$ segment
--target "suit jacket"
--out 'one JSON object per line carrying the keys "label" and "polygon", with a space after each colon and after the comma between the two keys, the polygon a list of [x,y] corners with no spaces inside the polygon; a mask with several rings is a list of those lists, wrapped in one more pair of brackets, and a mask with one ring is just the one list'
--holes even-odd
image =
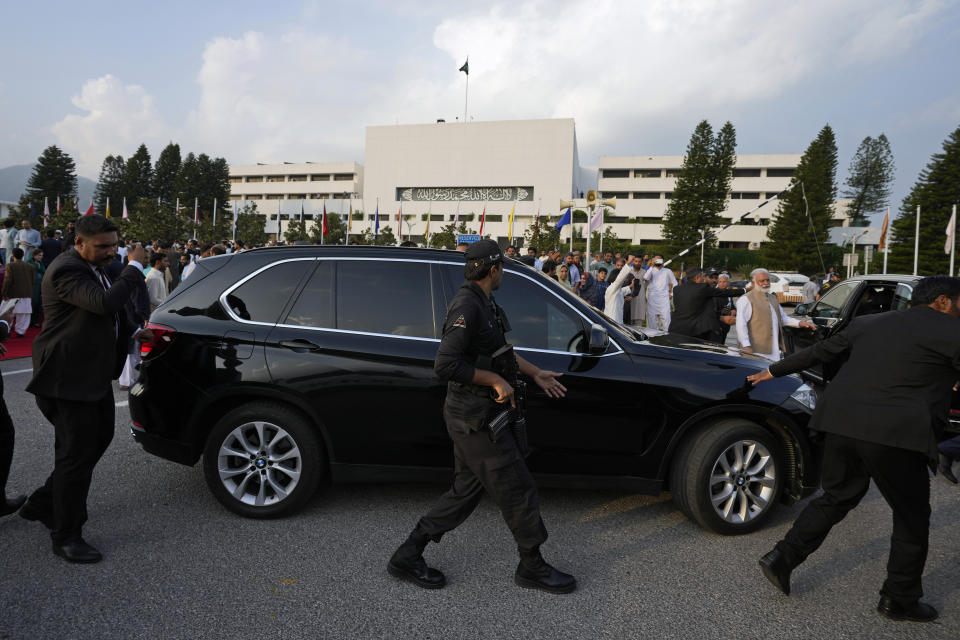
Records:
{"label": "suit jacket", "polygon": [[32,394],[75,401],[97,401],[110,391],[111,381],[121,374],[127,351],[127,340],[136,328],[127,318],[124,308],[134,289],[145,277],[135,266],[126,266],[107,292],[90,265],[74,248],[57,257],[47,271],[42,284],[42,294],[45,319],[43,327],[33,344],[33,376],[26,389]]}
{"label": "suit jacket", "polygon": [[913,451],[924,452],[936,459],[938,441],[947,422],[952,387],[960,377],[960,320],[926,306],[918,306],[905,310],[860,317],[834,336],[785,358],[769,367],[771,374],[780,376],[801,371],[813,365],[844,362],[820,398],[810,428]]}
{"label": "suit jacket", "polygon": [[705,282],[701,283],[688,282],[674,287],[673,294],[674,310],[670,325],[670,332],[690,336],[698,336],[708,332],[720,332],[721,326],[713,299],[742,295],[745,290],[737,288],[718,289]]}
{"label": "suit jacket", "polygon": [[6,265],[6,271],[2,288],[2,296],[6,298],[32,298],[33,294],[36,277],[36,271],[32,263],[27,263],[22,261],[11,262]]}
{"label": "suit jacket", "polygon": [[61,241],[51,238],[47,238],[41,241],[41,247],[43,251],[43,257],[42,261],[44,265],[48,267],[57,256],[59,256],[62,251],[62,245]]}

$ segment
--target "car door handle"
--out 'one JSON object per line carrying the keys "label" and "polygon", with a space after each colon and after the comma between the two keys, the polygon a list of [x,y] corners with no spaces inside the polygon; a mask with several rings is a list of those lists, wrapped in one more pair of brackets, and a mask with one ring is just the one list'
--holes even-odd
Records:
{"label": "car door handle", "polygon": [[280,346],[299,352],[314,351],[321,351],[321,346],[308,340],[302,339],[295,339],[293,340],[284,340],[279,342]]}

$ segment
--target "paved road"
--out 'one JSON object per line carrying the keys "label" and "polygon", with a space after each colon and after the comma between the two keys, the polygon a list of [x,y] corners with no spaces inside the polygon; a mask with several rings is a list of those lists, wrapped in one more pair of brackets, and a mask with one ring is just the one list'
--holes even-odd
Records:
{"label": "paved road", "polygon": [[[795,575],[793,596],[787,598],[774,591],[761,575],[755,562],[786,530],[801,505],[781,508],[767,529],[747,537],[727,538],[704,532],[674,509],[668,495],[653,497],[604,492],[543,491],[543,510],[551,536],[544,550],[547,558],[576,573],[581,589],[564,597],[523,590],[511,583],[516,557],[497,510],[485,501],[466,524],[428,551],[429,560],[448,574],[449,587],[431,593],[394,580],[385,572],[385,560],[443,488],[436,486],[348,486],[329,489],[295,517],[274,521],[244,520],[223,510],[206,491],[200,470],[176,465],[145,454],[128,437],[126,406],[118,407],[116,439],[95,473],[86,537],[106,553],[105,562],[90,566],[72,566],[52,555],[44,527],[13,516],[0,520],[0,639],[93,638],[696,638],[904,638],[960,638],[960,548],[955,531],[960,514],[960,492],[938,480],[933,481],[933,521],[926,582],[927,598],[944,613],[939,622],[928,625],[889,622],[873,612],[884,571],[890,528],[888,508],[875,490]],[[52,432],[25,391],[27,360],[0,362],[18,433],[10,491],[25,492],[41,482],[52,466]]]}

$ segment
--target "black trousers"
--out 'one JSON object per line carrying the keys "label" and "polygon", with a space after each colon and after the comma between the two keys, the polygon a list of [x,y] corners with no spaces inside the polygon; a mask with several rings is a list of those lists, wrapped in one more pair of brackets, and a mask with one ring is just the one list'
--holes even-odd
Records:
{"label": "black trousers", "polygon": [[858,504],[867,491],[871,477],[893,512],[893,527],[886,579],[880,593],[908,606],[922,597],[921,578],[927,554],[930,515],[928,455],[828,433],[825,440],[822,482],[823,494],[809,503],[801,513],[784,539],[776,545],[791,565],[796,566],[820,546],[833,526]]}
{"label": "black trousers", "polygon": [[44,484],[29,497],[31,507],[43,518],[54,524],[51,533],[53,541],[59,544],[81,535],[82,527],[87,519],[86,502],[94,468],[111,442],[114,433],[115,411],[112,387],[102,399],[91,402],[70,401],[38,395],[35,400],[41,412],[55,427],[55,463],[53,471]]}
{"label": "black trousers", "polygon": [[538,492],[532,477],[511,433],[506,429],[495,443],[491,440],[489,430],[485,428],[476,431],[465,429],[459,421],[447,418],[448,432],[454,443],[455,474],[452,486],[418,523],[417,529],[431,538],[435,542],[439,542],[443,534],[457,527],[475,510],[484,489],[498,506],[506,523],[510,529],[521,552],[536,550],[546,540],[548,535],[540,514]]}
{"label": "black trousers", "polygon": [[2,397],[2,379],[0,379],[0,500],[4,499],[6,486],[12,461],[15,439],[15,433],[14,426],[6,405]]}

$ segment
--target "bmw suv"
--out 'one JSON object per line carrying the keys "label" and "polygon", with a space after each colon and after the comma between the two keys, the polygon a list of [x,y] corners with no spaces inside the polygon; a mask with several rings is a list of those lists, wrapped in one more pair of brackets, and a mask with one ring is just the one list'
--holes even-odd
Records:
{"label": "bmw suv", "polygon": [[[265,518],[293,513],[314,495],[321,484],[351,482],[450,481],[454,457],[441,412],[446,387],[432,371],[447,304],[463,281],[463,253],[432,249],[341,246],[294,246],[262,249],[205,259],[151,316],[154,341],[143,344],[139,378],[129,392],[133,436],[147,452],[190,466],[202,460],[207,487],[225,507],[246,517]],[[496,298],[507,314],[513,330],[507,336],[518,352],[541,368],[562,372],[567,397],[552,400],[533,384],[528,398],[529,466],[541,486],[608,489],[655,494],[669,488],[677,505],[700,525],[723,534],[747,533],[759,527],[778,503],[801,498],[816,487],[819,478],[817,438],[806,428],[814,403],[813,391],[799,377],[785,377],[751,389],[744,378],[766,367],[766,361],[728,348],[673,334],[643,333],[615,322],[538,271],[509,259]]]}

